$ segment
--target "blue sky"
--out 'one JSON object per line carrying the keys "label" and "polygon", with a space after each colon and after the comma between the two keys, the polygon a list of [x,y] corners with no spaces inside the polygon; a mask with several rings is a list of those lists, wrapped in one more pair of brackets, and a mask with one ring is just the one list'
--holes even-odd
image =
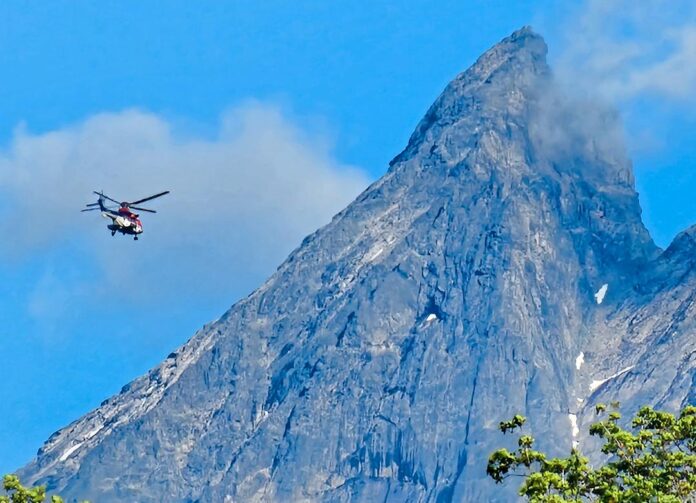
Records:
{"label": "blue sky", "polygon": [[[1,359],[0,472],[7,472],[26,462],[51,433],[91,409],[156,363],[264,280],[305,235],[321,225],[385,170],[388,162],[404,146],[415,124],[448,81],[490,46],[520,26],[531,24],[547,38],[554,67],[576,90],[617,106],[623,115],[646,221],[657,242],[665,247],[676,232],[696,222],[695,121],[696,18],[689,2],[648,1],[638,9],[625,0],[576,2],[460,1],[358,2],[338,1],[42,1],[5,0],[0,5],[0,226],[0,337]],[[130,200],[169,188],[173,194],[151,204],[161,213],[144,217],[145,233],[139,243],[109,235],[98,215],[77,213],[95,188]]]}

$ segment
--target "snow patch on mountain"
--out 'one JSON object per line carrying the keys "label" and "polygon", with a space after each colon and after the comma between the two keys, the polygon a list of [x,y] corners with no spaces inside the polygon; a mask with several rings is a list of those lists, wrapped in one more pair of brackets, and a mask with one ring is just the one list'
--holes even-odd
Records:
{"label": "snow patch on mountain", "polygon": [[577,414],[571,413],[567,415],[571,426],[572,446],[573,448],[577,448],[579,444],[577,438],[580,432],[578,425],[578,421]]}
{"label": "snow patch on mountain", "polygon": [[63,462],[64,461],[73,453],[78,449],[85,443],[81,442],[69,448],[60,456],[59,461]]}
{"label": "snow patch on mountain", "polygon": [[600,288],[594,295],[596,302],[599,306],[603,301],[607,292],[608,288],[609,285],[605,283]]}
{"label": "snow patch on mountain", "polygon": [[580,370],[584,362],[584,352],[582,352],[576,357],[575,364],[576,370]]}
{"label": "snow patch on mountain", "polygon": [[620,376],[624,374],[634,368],[634,364],[630,366],[625,368],[604,379],[594,380],[590,383],[589,388],[591,392],[595,391],[597,389],[607,382]]}

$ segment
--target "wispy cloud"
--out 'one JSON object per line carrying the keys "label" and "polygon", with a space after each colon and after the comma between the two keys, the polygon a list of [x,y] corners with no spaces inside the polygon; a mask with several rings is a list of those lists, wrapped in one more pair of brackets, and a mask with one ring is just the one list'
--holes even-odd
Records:
{"label": "wispy cloud", "polygon": [[696,103],[696,97],[693,91],[696,87],[696,5],[693,1],[677,0],[647,0],[639,2],[628,0],[588,0],[581,4],[561,26],[562,32],[562,46],[557,65],[560,75],[576,86],[582,86],[590,92],[613,102],[619,102],[649,94]]}
{"label": "wispy cloud", "polygon": [[[9,147],[0,153],[0,193],[6,202],[0,210],[0,234],[13,237],[0,245],[0,255],[17,257],[59,247],[76,249],[100,263],[103,277],[94,279],[128,294],[189,295],[231,290],[230,285],[249,289],[308,233],[326,222],[365,187],[369,180],[361,170],[334,161],[323,138],[310,137],[290,122],[278,108],[254,102],[224,114],[217,137],[210,139],[179,132],[166,119],[150,113],[132,110],[120,113],[96,115],[79,124],[43,134],[31,134],[19,127]],[[158,215],[143,214],[145,234],[137,244],[121,235],[111,238],[98,212],[79,214],[80,206],[97,198],[91,192],[102,189],[115,198],[136,199],[163,190],[172,190],[171,195],[151,203]]]}

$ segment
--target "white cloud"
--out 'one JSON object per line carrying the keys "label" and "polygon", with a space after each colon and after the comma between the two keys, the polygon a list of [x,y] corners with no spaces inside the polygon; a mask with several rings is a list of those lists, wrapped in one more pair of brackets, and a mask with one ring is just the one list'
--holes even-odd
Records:
{"label": "white cloud", "polygon": [[611,101],[623,101],[647,94],[656,94],[673,99],[695,101],[693,91],[696,87],[696,4],[689,0],[647,0],[639,2],[628,0],[586,0],[563,25],[563,45],[557,66],[560,74],[575,86],[580,86]]}
{"label": "white cloud", "polygon": [[605,171],[605,164],[609,163],[620,168],[627,165],[624,131],[618,113],[601,100],[582,96],[553,80],[546,85],[534,109],[529,124],[530,137],[535,148],[544,153],[546,157],[559,163],[571,163],[580,156],[601,161],[593,164]]}
{"label": "white cloud", "polygon": [[[329,221],[330,217],[357,196],[370,180],[360,169],[340,164],[332,158],[323,138],[311,138],[287,120],[277,108],[253,102],[224,114],[217,138],[209,139],[177,132],[170,122],[156,115],[135,110],[96,115],[79,124],[44,134],[32,134],[19,127],[7,149],[0,151],[0,197],[6,200],[0,211],[0,233],[13,239],[4,241],[0,253],[14,259],[27,254],[38,255],[60,247],[89,254],[102,266],[104,285],[143,294],[188,295],[204,292],[230,291],[230,285],[249,290],[300,241],[303,236]],[[95,188],[115,197],[134,200],[166,189],[173,193],[149,204],[158,215],[142,214],[145,231],[139,243],[120,235],[112,238],[98,212],[78,213],[83,204],[95,201]]]}

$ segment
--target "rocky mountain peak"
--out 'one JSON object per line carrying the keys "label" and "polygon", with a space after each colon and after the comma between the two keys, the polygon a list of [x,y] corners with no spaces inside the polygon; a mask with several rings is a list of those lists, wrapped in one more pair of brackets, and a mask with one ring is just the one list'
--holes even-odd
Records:
{"label": "rocky mountain peak", "polygon": [[488,50],[469,68],[448,84],[417,126],[406,148],[390,163],[390,169],[403,185],[412,185],[412,191],[450,190],[459,205],[469,205],[471,195],[496,193],[488,203],[499,206],[506,220],[497,223],[512,231],[525,225],[519,221],[520,211],[541,215],[551,214],[559,220],[553,223],[554,229],[576,226],[569,236],[581,256],[592,285],[600,276],[620,274],[622,284],[635,264],[651,259],[659,252],[643,224],[630,161],[627,157],[616,113],[595,103],[581,103],[559,89],[546,62],[547,47],[542,37],[525,26]]}
{"label": "rocky mountain peak", "polygon": [[550,71],[546,61],[548,48],[542,36],[534,32],[530,26],[525,26],[504,39],[480,56],[474,65],[466,71],[459,75],[455,81],[467,80],[472,81],[479,79],[488,84],[492,83],[495,73],[501,74],[511,72],[517,75],[519,81],[526,74],[538,74],[545,75]]}
{"label": "rocky mountain peak", "polygon": [[541,81],[549,77],[550,71],[546,61],[547,47],[542,37],[532,31],[529,26],[515,32],[484,53],[471,67],[454,78],[429,109],[414,131],[405,150],[392,161],[391,165],[404,161],[440,141],[448,141],[449,137],[442,137],[449,131],[463,130],[469,134],[476,133],[476,128],[471,127],[474,122],[478,123],[479,129],[483,129],[490,123],[520,119],[527,111],[527,104],[538,93]]}
{"label": "rocky mountain peak", "polygon": [[696,225],[693,225],[677,235],[665,252],[665,256],[675,255],[684,253],[694,257],[696,257]]}
{"label": "rocky mountain peak", "polygon": [[650,290],[654,290],[674,285],[675,280],[682,283],[688,277],[696,277],[696,224],[678,234],[667,248],[662,254],[654,269],[647,271],[645,283],[650,283]]}

